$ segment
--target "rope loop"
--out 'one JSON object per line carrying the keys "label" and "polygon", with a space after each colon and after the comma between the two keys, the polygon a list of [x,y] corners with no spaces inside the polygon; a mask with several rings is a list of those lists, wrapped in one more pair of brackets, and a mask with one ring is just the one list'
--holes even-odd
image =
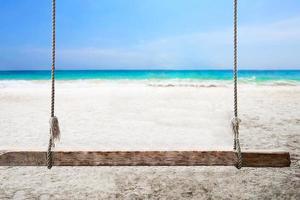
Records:
{"label": "rope loop", "polygon": [[239,139],[239,126],[241,122],[241,121],[242,120],[237,117],[233,117],[231,120],[231,125],[234,136],[234,145],[233,149],[235,150],[237,158],[237,162],[236,167],[239,169],[243,168],[242,167],[242,155]]}

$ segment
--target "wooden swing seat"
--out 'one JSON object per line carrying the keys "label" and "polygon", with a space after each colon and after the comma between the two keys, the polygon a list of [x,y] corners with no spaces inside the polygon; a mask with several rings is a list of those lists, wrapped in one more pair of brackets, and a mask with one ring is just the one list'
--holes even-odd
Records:
{"label": "wooden swing seat", "polygon": [[[235,166],[237,161],[236,154],[234,151],[53,151],[53,166]],[[242,151],[243,167],[289,167],[291,162],[289,152],[281,151]],[[11,150],[7,151],[0,151],[0,166],[47,166],[46,159],[47,152],[45,151],[32,150],[28,151],[14,151]]]}

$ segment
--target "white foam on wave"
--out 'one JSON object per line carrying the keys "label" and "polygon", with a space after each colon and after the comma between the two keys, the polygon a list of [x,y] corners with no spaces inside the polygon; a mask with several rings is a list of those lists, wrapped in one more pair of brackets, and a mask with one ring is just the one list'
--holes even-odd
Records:
{"label": "white foam on wave", "polygon": [[278,80],[276,81],[267,81],[263,83],[262,84],[262,85],[273,86],[300,86],[300,81],[288,80]]}
{"label": "white foam on wave", "polygon": [[[126,79],[110,80],[88,79],[82,79],[78,80],[56,80],[56,86],[62,88],[83,88],[98,87],[106,85],[116,86],[125,85],[143,85],[151,87],[183,87],[200,88],[229,87],[233,84],[233,80],[214,80],[180,79],[152,79],[134,80]],[[0,89],[7,88],[38,88],[42,89],[45,88],[49,89],[51,86],[51,80],[0,80]],[[286,80],[259,81],[255,81],[255,76],[250,79],[242,79],[238,81],[240,85],[265,86],[300,86],[300,81]]]}
{"label": "white foam on wave", "polygon": [[49,85],[47,81],[41,80],[1,80],[0,83],[0,88],[28,88],[41,87],[45,87]]}

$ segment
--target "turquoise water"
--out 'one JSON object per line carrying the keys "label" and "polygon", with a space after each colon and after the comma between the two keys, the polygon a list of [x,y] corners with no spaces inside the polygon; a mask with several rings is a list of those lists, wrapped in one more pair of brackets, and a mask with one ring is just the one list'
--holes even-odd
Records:
{"label": "turquoise water", "polygon": [[[58,70],[56,73],[56,78],[59,80],[68,80],[91,79],[117,80],[122,79],[136,80],[157,79],[185,79],[208,80],[232,80],[232,70]],[[300,70],[239,70],[239,79],[241,80],[257,82],[272,81],[289,81],[300,82]],[[51,71],[0,71],[0,80],[46,80],[50,79]]]}

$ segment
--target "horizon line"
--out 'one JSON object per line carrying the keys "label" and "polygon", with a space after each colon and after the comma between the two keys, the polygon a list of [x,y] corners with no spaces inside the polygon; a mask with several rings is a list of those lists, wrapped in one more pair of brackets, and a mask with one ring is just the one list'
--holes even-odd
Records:
{"label": "horizon line", "polygon": [[[55,69],[55,71],[230,71],[234,69],[226,68],[218,68],[220,69],[215,68],[211,68],[195,69],[159,69],[161,68],[153,69],[136,69],[132,68],[126,69],[117,69],[119,68],[111,69],[105,69],[107,68],[100,69],[91,68],[87,69]],[[250,68],[241,68],[243,69],[238,69],[238,71],[300,71],[300,68],[289,68],[285,69],[279,68],[268,68],[264,69]],[[5,69],[0,69],[0,73],[2,71],[51,71],[51,67],[50,69]]]}

